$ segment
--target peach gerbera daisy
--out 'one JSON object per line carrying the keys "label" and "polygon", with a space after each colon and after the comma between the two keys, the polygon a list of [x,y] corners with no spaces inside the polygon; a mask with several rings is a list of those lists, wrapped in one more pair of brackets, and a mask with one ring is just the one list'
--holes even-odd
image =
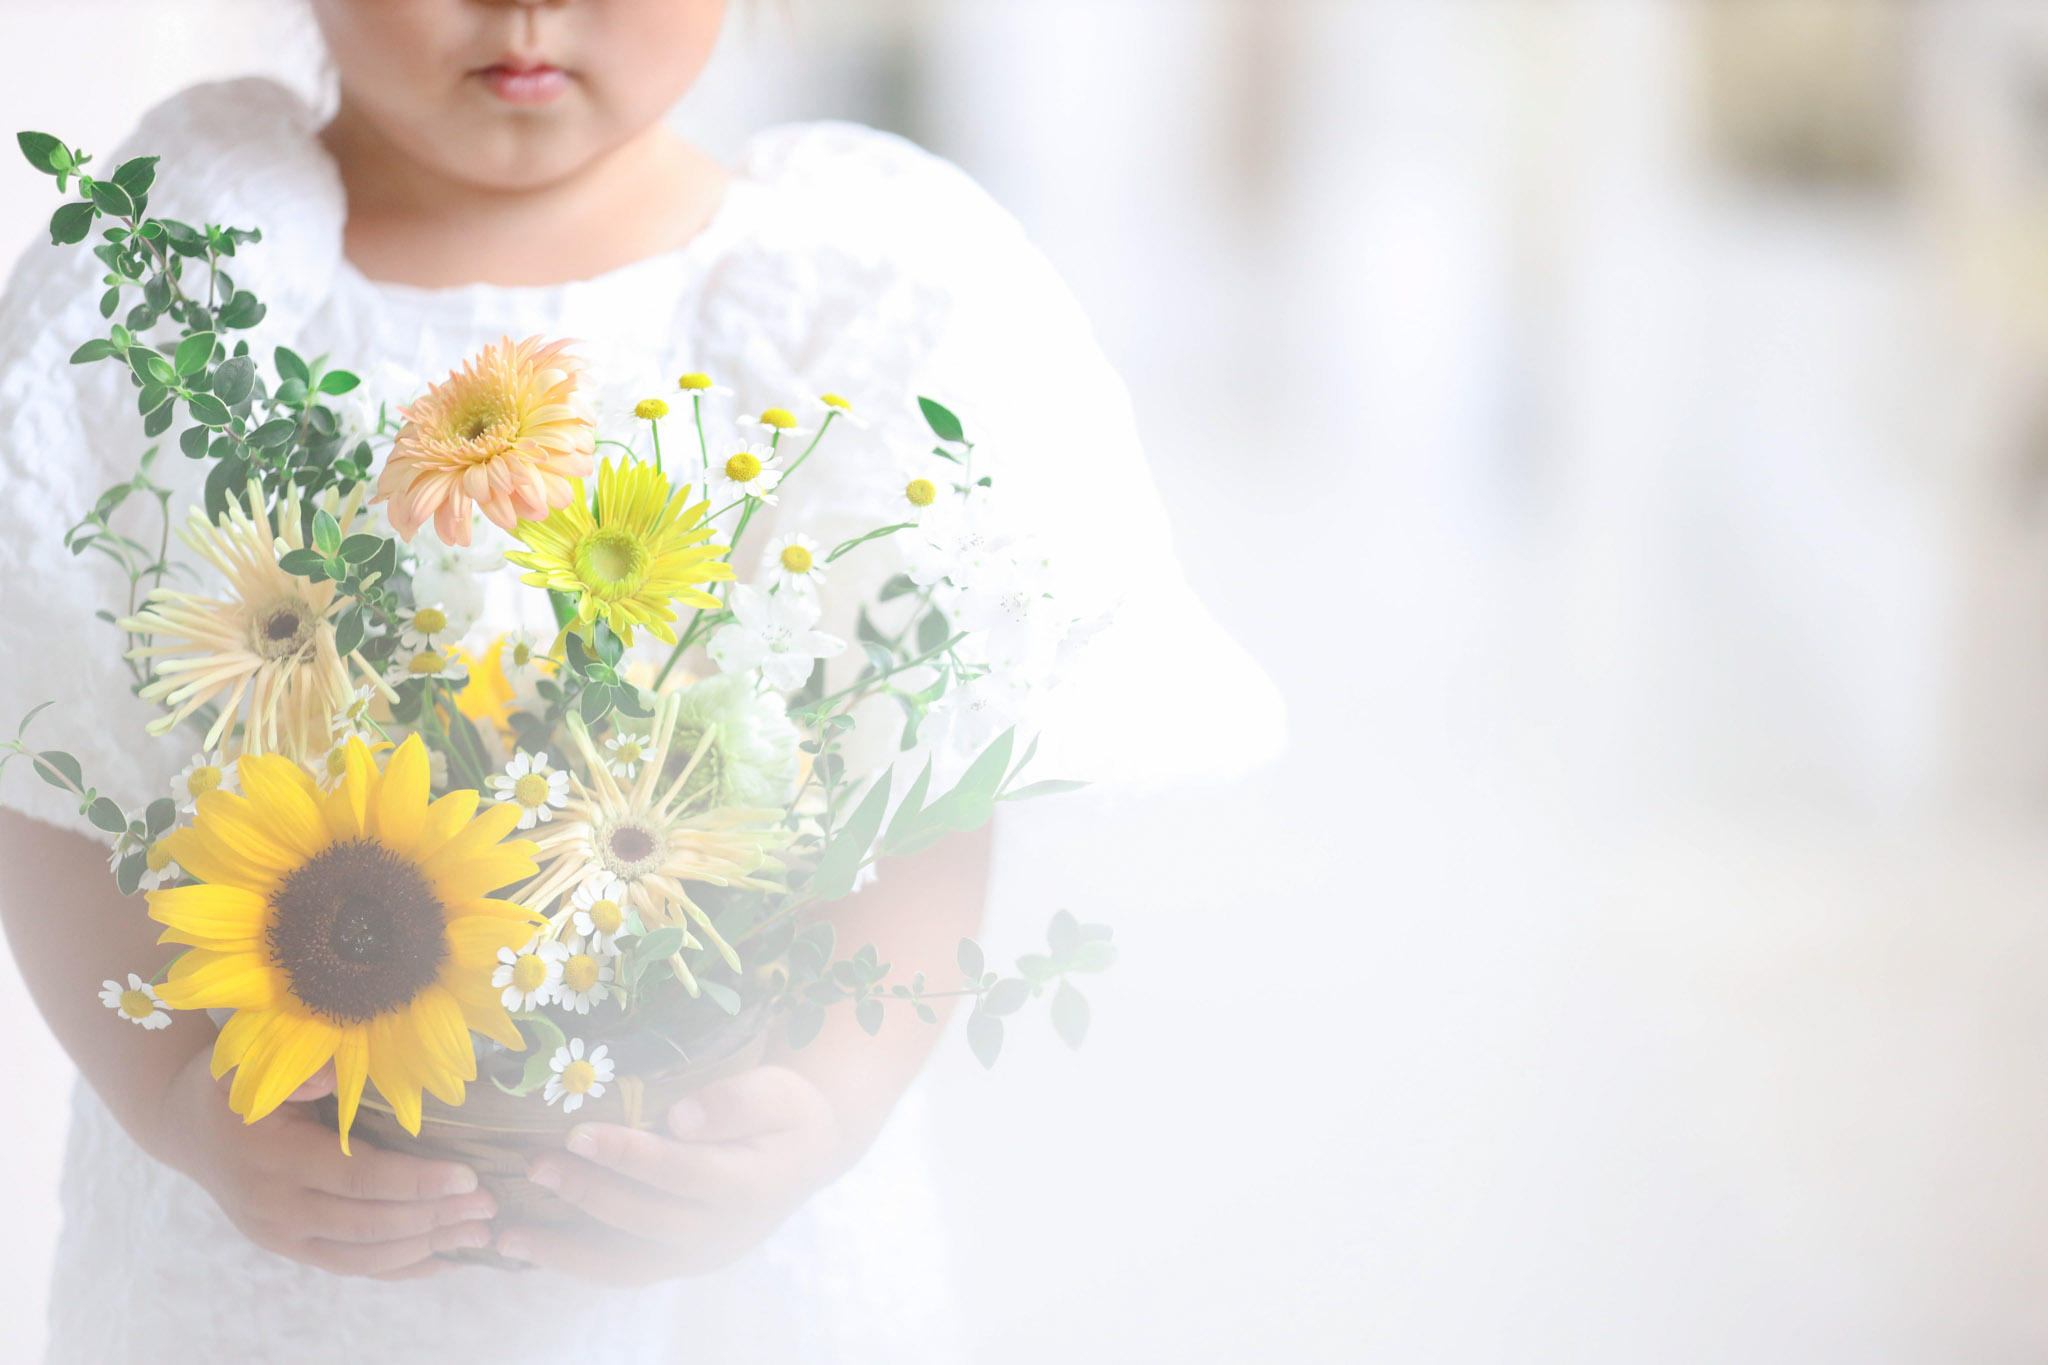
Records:
{"label": "peach gerbera daisy", "polygon": [[508,337],[485,349],[399,414],[406,419],[380,477],[374,502],[389,502],[389,518],[408,544],[429,518],[444,544],[470,545],[472,504],[497,526],[510,531],[520,520],[539,521],[576,497],[575,481],[592,473],[595,415],[578,392],[583,362],[566,352],[569,341],[544,342],[539,336],[515,343]]}

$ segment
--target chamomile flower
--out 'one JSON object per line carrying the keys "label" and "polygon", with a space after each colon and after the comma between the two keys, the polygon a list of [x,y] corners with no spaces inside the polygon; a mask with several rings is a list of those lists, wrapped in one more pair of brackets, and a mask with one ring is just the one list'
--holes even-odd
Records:
{"label": "chamomile flower", "polygon": [[467,670],[451,649],[446,651],[429,646],[408,649],[404,647],[394,653],[387,670],[387,679],[396,684],[419,678],[427,678],[453,686],[460,686],[467,682]]}
{"label": "chamomile flower", "polygon": [[171,1017],[164,1007],[154,988],[136,974],[130,973],[125,987],[115,980],[105,980],[99,997],[104,1005],[147,1030],[157,1030],[170,1026]]}
{"label": "chamomile flower", "polygon": [[657,421],[669,416],[669,405],[661,398],[650,398],[639,401],[634,408],[634,414],[637,419],[648,421]]}
{"label": "chamomile flower", "polygon": [[562,964],[561,980],[556,992],[556,1001],[563,1009],[587,1015],[593,1006],[609,997],[615,973],[614,964],[615,955],[601,951],[595,943],[578,938],[565,945],[569,953]]}
{"label": "chamomile flower", "polygon": [[144,870],[138,882],[139,889],[145,891],[156,891],[166,883],[182,876],[181,870],[172,858],[165,841],[159,839],[146,846]]}
{"label": "chamomile flower", "polygon": [[824,416],[860,430],[867,430],[871,425],[868,420],[856,414],[849,400],[835,393],[828,393],[820,396],[818,401],[826,410]]}
{"label": "chamomile flower", "polygon": [[635,777],[650,748],[650,741],[647,736],[627,733],[622,731],[611,736],[604,743],[607,767],[619,778],[630,780]]}
{"label": "chamomile flower", "polygon": [[721,503],[741,498],[754,498],[772,505],[777,501],[774,492],[781,476],[775,450],[765,444],[751,444],[744,450],[731,455],[721,463],[714,461],[708,476],[709,491],[714,500]]}
{"label": "chamomile flower", "polygon": [[580,1037],[557,1049],[550,1061],[551,1075],[544,1090],[544,1101],[551,1106],[559,1102],[564,1113],[573,1112],[581,1107],[587,1097],[594,1100],[604,1094],[606,1084],[614,1079],[614,1067],[606,1045],[600,1044],[585,1056],[585,1043]]}
{"label": "chamomile flower", "polygon": [[744,428],[749,427],[757,429],[772,441],[790,440],[810,436],[817,429],[800,426],[795,415],[786,408],[769,408],[756,417],[743,419],[738,424]]}
{"label": "chamomile flower", "polygon": [[401,646],[415,650],[443,648],[450,633],[451,622],[448,612],[438,604],[417,608],[401,618],[400,629]]}
{"label": "chamomile flower", "polygon": [[845,641],[813,629],[821,613],[817,603],[797,594],[768,594],[745,584],[732,589],[730,607],[735,620],[714,633],[707,650],[724,673],[744,673],[759,667],[771,688],[782,691],[801,687],[809,678],[817,660],[836,656],[846,648]]}
{"label": "chamomile flower", "polygon": [[568,948],[560,942],[538,936],[520,948],[500,947],[491,981],[492,986],[501,990],[501,1003],[507,1010],[524,1011],[535,1009],[552,1001],[560,985],[563,967],[569,956]]}
{"label": "chamomile flower", "polygon": [[626,884],[618,878],[602,875],[583,884],[573,895],[571,925],[579,939],[600,954],[616,953],[616,940],[626,925],[626,905],[629,893]]}
{"label": "chamomile flower", "polygon": [[774,583],[784,590],[813,595],[825,579],[826,573],[819,543],[802,532],[791,532],[778,537],[767,545],[765,562]]}
{"label": "chamomile flower", "polygon": [[235,764],[226,760],[221,750],[215,749],[197,754],[174,777],[171,784],[171,793],[180,812],[190,815],[195,810],[198,797],[207,792],[218,790],[232,793],[238,791],[238,778]]}
{"label": "chamomile flower", "polygon": [[373,685],[364,684],[356,689],[348,705],[338,712],[333,719],[333,736],[337,744],[351,735],[375,733],[378,728],[370,709],[379,692]]}
{"label": "chamomile flower", "polygon": [[489,785],[497,800],[518,805],[522,810],[517,828],[529,829],[539,822],[552,821],[555,810],[565,806],[568,796],[569,773],[549,767],[547,754],[543,752],[531,756],[520,750],[502,772],[489,778]]}
{"label": "chamomile flower", "polygon": [[543,659],[542,651],[530,633],[522,630],[505,636],[499,665],[509,680],[523,676]]}
{"label": "chamomile flower", "polygon": [[703,399],[732,396],[734,391],[730,388],[716,384],[709,375],[697,371],[680,376],[677,382],[677,388],[686,398]]}

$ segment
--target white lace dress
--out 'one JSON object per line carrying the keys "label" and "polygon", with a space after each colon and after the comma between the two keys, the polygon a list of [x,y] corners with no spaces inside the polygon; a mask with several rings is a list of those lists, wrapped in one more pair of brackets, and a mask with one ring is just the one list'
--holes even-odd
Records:
{"label": "white lace dress", "polygon": [[[370,394],[402,401],[480,345],[504,335],[575,336],[605,384],[608,421],[692,369],[713,374],[751,411],[832,391],[875,422],[839,439],[777,515],[825,540],[877,524],[871,506],[897,476],[899,453],[930,446],[914,405],[919,393],[946,400],[1004,454],[1006,493],[1082,591],[1129,599],[1051,713],[1053,765],[1086,754],[1097,776],[1143,771],[1156,778],[1215,764],[1215,746],[1178,740],[1203,724],[1202,698],[1183,689],[1137,713],[1106,698],[1170,649],[1200,661],[1208,694],[1252,695],[1265,685],[1182,587],[1122,391],[1065,288],[1011,220],[958,171],[892,137],[840,124],[773,129],[750,144],[724,209],[688,247],[590,280],[556,287],[423,290],[368,282],[340,254],[345,202],[308,110],[281,86],[247,80],[190,90],[150,114],[123,154],[163,155],[153,213],[264,229],[233,269],[270,307],[255,340],[332,357],[368,375]],[[945,1267],[913,1093],[866,1160],[742,1263],[716,1275],[632,1293],[596,1291],[541,1275],[466,1269],[412,1285],[338,1279],[246,1243],[198,1186],[144,1157],[85,1085],[76,1090],[51,1316],[51,1361],[415,1362],[888,1361],[893,1365],[952,1358]],[[160,793],[190,747],[142,738],[151,709],[131,696],[113,632],[92,616],[126,589],[93,555],[73,559],[59,537],[134,461],[144,442],[128,385],[109,366],[66,363],[79,342],[104,331],[95,307],[100,269],[81,249],[40,246],[23,257],[0,308],[0,622],[0,724],[55,696],[34,740],[76,752],[93,781],[128,803]],[[53,823],[90,831],[69,803],[25,774],[11,775],[0,800]],[[518,627],[515,591],[486,584],[480,631]],[[1273,747],[1278,708],[1236,723],[1240,757]],[[202,469],[171,447],[158,466],[190,504]],[[60,676],[18,661],[62,658]]]}

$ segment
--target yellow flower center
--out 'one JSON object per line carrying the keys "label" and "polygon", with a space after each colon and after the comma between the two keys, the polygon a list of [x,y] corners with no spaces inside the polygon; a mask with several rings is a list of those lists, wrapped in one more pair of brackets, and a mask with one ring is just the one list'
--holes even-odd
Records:
{"label": "yellow flower center", "polygon": [[345,775],[346,769],[346,759],[344,747],[336,746],[326,757],[325,765],[327,775],[331,778],[339,778]]}
{"label": "yellow flower center", "polygon": [[145,992],[135,989],[122,991],[119,1007],[122,1014],[131,1019],[145,1019],[155,1012],[156,1005]]}
{"label": "yellow flower center", "polygon": [[516,801],[526,808],[538,808],[547,802],[550,790],[548,777],[544,773],[533,772],[519,778],[514,785],[513,794]]}
{"label": "yellow flower center", "polygon": [[584,538],[575,552],[575,568],[578,576],[588,590],[602,597],[630,596],[637,591],[649,565],[649,554],[640,540],[624,531],[613,528],[602,528]]}
{"label": "yellow flower center", "polygon": [[530,993],[540,988],[546,981],[548,974],[548,964],[541,955],[528,953],[518,956],[514,962],[511,977],[511,984],[522,993]]}
{"label": "yellow flower center", "polygon": [[644,753],[643,747],[639,742],[629,740],[617,745],[616,756],[619,761],[628,763],[637,762],[641,759]]}
{"label": "yellow flower center", "polygon": [[170,865],[172,859],[166,841],[159,840],[148,845],[145,855],[146,866],[150,872],[160,872]]}
{"label": "yellow flower center", "polygon": [[568,988],[577,992],[586,992],[598,983],[599,975],[599,966],[595,958],[588,954],[576,954],[568,959],[563,968],[563,981]]}
{"label": "yellow flower center", "polygon": [[616,933],[624,926],[624,912],[616,902],[609,899],[600,899],[593,902],[586,912],[595,932],[608,935]]}
{"label": "yellow flower center", "polygon": [[577,1059],[568,1063],[560,1072],[560,1081],[563,1091],[574,1094],[584,1094],[590,1091],[596,1082],[596,1074],[594,1066],[586,1060]]}
{"label": "yellow flower center", "polygon": [[932,481],[921,477],[910,482],[905,489],[905,497],[914,506],[921,508],[929,507],[935,502],[937,490]]}
{"label": "yellow flower center", "polygon": [[439,674],[445,670],[447,661],[437,652],[430,650],[423,650],[412,657],[407,666],[409,673],[414,676],[430,676]]}
{"label": "yellow flower center", "polygon": [[639,402],[634,409],[635,416],[643,420],[657,420],[668,416],[669,408],[665,401],[657,398],[651,398]]}
{"label": "yellow flower center", "polygon": [[533,655],[531,645],[524,641],[519,641],[512,646],[512,660],[515,667],[524,667],[531,662]]}
{"label": "yellow flower center", "polygon": [[413,624],[416,632],[429,637],[448,628],[448,618],[442,610],[429,607],[416,612]]}
{"label": "yellow flower center", "polygon": [[749,483],[760,475],[762,468],[761,461],[751,453],[744,452],[734,455],[726,462],[725,471],[728,478],[736,483]]}
{"label": "yellow flower center", "polygon": [[218,789],[223,782],[223,774],[218,767],[211,765],[202,765],[195,768],[187,778],[187,789],[194,797]]}
{"label": "yellow flower center", "polygon": [[781,550],[780,561],[784,569],[793,574],[801,575],[809,573],[814,565],[814,558],[810,550],[799,544],[792,544]]}
{"label": "yellow flower center", "polygon": [[701,393],[714,387],[714,382],[709,375],[698,372],[683,374],[678,381],[678,388],[686,392]]}
{"label": "yellow flower center", "polygon": [[821,396],[821,402],[828,406],[844,412],[851,412],[851,405],[849,401],[837,394],[829,393]]}
{"label": "yellow flower center", "polygon": [[793,413],[785,409],[771,408],[762,413],[760,419],[761,424],[783,431],[793,430],[797,425],[797,421]]}

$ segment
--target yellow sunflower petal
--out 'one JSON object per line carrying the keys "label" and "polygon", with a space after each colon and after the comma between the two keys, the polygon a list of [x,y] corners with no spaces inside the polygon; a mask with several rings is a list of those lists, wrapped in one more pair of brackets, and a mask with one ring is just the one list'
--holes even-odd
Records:
{"label": "yellow sunflower petal", "polygon": [[159,996],[173,1009],[226,1008],[268,1010],[286,989],[282,976],[255,953],[223,953],[197,948],[182,956],[171,968],[167,979],[158,989]]}
{"label": "yellow sunflower petal", "polygon": [[234,853],[196,824],[166,834],[160,844],[182,870],[203,883],[236,886],[265,893],[275,886],[279,879],[277,872],[257,867]]}
{"label": "yellow sunflower petal", "polygon": [[402,1015],[384,1015],[371,1020],[366,1027],[368,1076],[404,1128],[417,1137],[421,1126],[422,1088],[413,1064],[417,1048],[406,1031],[406,1017]]}
{"label": "yellow sunflower petal", "polygon": [[213,1051],[210,1066],[212,1075],[216,1080],[238,1065],[252,1044],[277,1016],[278,1010],[237,1010],[222,1027]]}
{"label": "yellow sunflower petal", "polygon": [[349,1135],[367,1076],[368,1060],[368,1041],[366,1032],[361,1026],[342,1029],[334,1054],[336,1077],[337,1122],[342,1152],[350,1154]]}
{"label": "yellow sunflower petal", "polygon": [[428,752],[416,733],[407,739],[389,759],[371,795],[371,822],[379,842],[400,855],[408,855],[416,848],[427,811],[431,777]]}
{"label": "yellow sunflower petal", "polygon": [[377,774],[370,748],[360,737],[351,737],[343,750],[344,768],[343,778],[323,800],[325,817],[336,840],[352,840],[366,837],[373,833],[370,824],[369,799]]}
{"label": "yellow sunflower petal", "polygon": [[463,829],[474,816],[481,794],[471,789],[461,789],[448,793],[432,803],[427,809],[415,850],[415,856],[421,858],[429,857]]}
{"label": "yellow sunflower petal", "polygon": [[201,884],[154,890],[147,895],[149,916],[176,933],[212,940],[243,940],[257,938],[263,934],[268,907],[266,898],[258,892],[232,885]]}
{"label": "yellow sunflower petal", "polygon": [[457,1001],[444,989],[435,984],[422,991],[413,1001],[410,1008],[413,1031],[427,1065],[422,1076],[431,1083],[437,1073],[468,1081],[476,1078],[475,1053]]}
{"label": "yellow sunflower petal", "polygon": [[497,916],[466,916],[448,922],[446,933],[451,953],[449,964],[443,970],[444,978],[452,969],[465,970],[472,974],[480,973],[487,978],[494,967],[500,948],[516,948],[529,941],[540,926],[540,921],[514,919]]}
{"label": "yellow sunflower petal", "polygon": [[308,859],[328,846],[332,838],[319,805],[321,794],[309,775],[296,763],[277,755],[245,756],[237,766],[244,792],[250,805],[260,812],[268,833],[292,852],[294,864]]}
{"label": "yellow sunflower petal", "polygon": [[457,998],[466,1026],[514,1051],[524,1051],[526,1045],[522,1034],[497,997],[482,1001],[471,1001]]}
{"label": "yellow sunflower petal", "polygon": [[244,797],[215,790],[201,796],[197,804],[197,819],[193,828],[200,829],[224,850],[259,872],[280,875],[304,861],[277,833],[268,819],[268,813]]}
{"label": "yellow sunflower petal", "polygon": [[245,1123],[254,1123],[265,1117],[333,1058],[342,1029],[316,1015],[295,1013],[281,1016],[253,1045],[238,1066],[229,1105],[244,1117]]}

